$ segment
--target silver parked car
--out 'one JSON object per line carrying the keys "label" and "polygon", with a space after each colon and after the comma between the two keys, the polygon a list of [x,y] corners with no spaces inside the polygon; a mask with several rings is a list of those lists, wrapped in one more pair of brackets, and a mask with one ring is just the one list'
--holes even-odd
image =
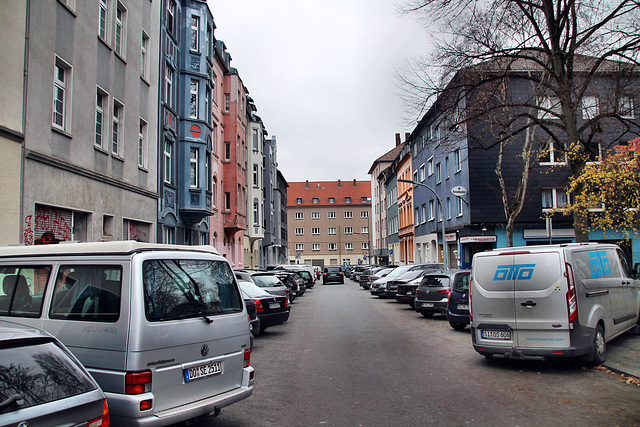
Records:
{"label": "silver parked car", "polygon": [[101,426],[109,424],[109,414],[105,395],[86,370],[64,345],[51,335],[36,328],[0,320],[0,425],[5,426],[51,425],[80,426]]}

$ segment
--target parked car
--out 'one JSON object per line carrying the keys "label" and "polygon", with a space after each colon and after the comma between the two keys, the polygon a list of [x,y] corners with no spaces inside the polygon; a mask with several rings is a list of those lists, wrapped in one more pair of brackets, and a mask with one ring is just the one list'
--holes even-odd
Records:
{"label": "parked car", "polygon": [[283,269],[284,271],[293,272],[297,274],[303,279],[305,284],[305,288],[308,289],[313,288],[315,281],[314,277],[312,275],[309,271],[303,269],[299,269],[290,268],[286,269]]}
{"label": "parked car", "polygon": [[[257,310],[255,302],[250,296],[243,292],[243,297],[247,311],[249,319],[250,328],[250,332],[255,335],[259,332],[260,328],[260,320],[257,314]],[[253,339],[250,346],[253,351]]]}
{"label": "parked car", "polygon": [[0,318],[40,328],[54,335],[69,348],[102,387],[108,400],[111,425],[164,425],[183,422],[218,413],[220,409],[250,396],[253,392],[254,370],[250,365],[251,341],[246,307],[229,262],[212,247],[157,244],[131,241],[111,241],[0,248],[0,280],[3,286],[0,295]]}
{"label": "parked car", "polygon": [[446,314],[449,295],[453,286],[466,283],[468,288],[470,270],[451,270],[449,271],[442,271],[425,274],[416,291],[415,300],[415,310],[426,317],[431,317],[435,314]]}
{"label": "parked car", "polygon": [[307,276],[303,277],[305,280],[306,287],[309,288],[313,287],[315,280],[315,270],[313,265],[307,264],[281,264],[277,266],[277,269],[291,270],[294,271],[305,270],[310,274],[311,280],[309,283]]}
{"label": "parked car", "polygon": [[[427,264],[419,264],[409,265],[407,270],[402,274],[387,281],[386,289],[384,295],[385,298],[394,298],[397,292],[397,288],[399,284],[403,284],[418,277],[421,273],[415,273],[417,272],[429,269],[429,270],[433,270],[435,268],[442,268],[442,264],[437,264],[429,263]],[[388,278],[391,274],[387,275]]]}
{"label": "parked car", "polygon": [[407,273],[394,281],[396,288],[396,293],[395,297],[396,301],[405,304],[409,304],[411,308],[415,308],[414,303],[417,288],[421,281],[423,276],[427,273],[443,269],[445,264],[437,263],[427,265],[427,267],[422,270],[414,270],[412,273],[420,272],[414,276],[413,274]]}
{"label": "parked car", "polygon": [[395,279],[408,271],[414,266],[412,265],[406,265],[395,268],[385,276],[380,278],[373,282],[370,286],[370,291],[372,295],[376,295],[380,298],[385,298],[386,284],[389,280]]}
{"label": "parked car", "polygon": [[357,265],[353,270],[352,272],[351,279],[357,282],[359,282],[360,276],[364,270],[365,270],[371,266],[368,265]]}
{"label": "parked car", "polygon": [[363,274],[361,274],[359,282],[360,286],[364,289],[369,289],[372,283],[382,277],[386,276],[394,267],[390,267],[380,266],[381,267],[372,268],[368,270],[365,270]]}
{"label": "parked car", "polygon": [[105,395],[93,378],[64,345],[51,335],[36,328],[0,320],[0,425],[6,426],[49,425],[98,426],[109,425],[109,413]]}
{"label": "parked car", "polygon": [[295,299],[302,295],[304,287],[304,280],[299,276],[293,272],[282,270],[274,270],[272,271],[279,280],[289,288],[290,292],[290,301],[294,302]]}
{"label": "parked car", "polygon": [[351,275],[355,267],[354,265],[347,265],[344,269],[344,274],[347,278],[351,279]]}
{"label": "parked car", "polygon": [[242,292],[246,294],[249,298],[253,299],[256,306],[256,310],[260,323],[259,329],[257,333],[258,335],[264,332],[268,327],[284,323],[289,319],[290,309],[287,298],[282,296],[275,296],[266,292],[252,282],[241,280],[238,283]]}
{"label": "parked car", "polygon": [[369,290],[371,295],[376,296],[380,298],[384,298],[384,293],[386,289],[386,281],[385,281],[378,280],[372,283],[371,282],[370,288]]}
{"label": "parked car", "polygon": [[267,292],[273,295],[280,296],[286,296],[292,302],[291,290],[283,283],[278,278],[273,271],[266,272],[262,271],[234,270],[237,279],[242,280],[251,281],[258,286],[262,288]]}
{"label": "parked car", "polygon": [[446,316],[452,328],[459,330],[465,329],[470,322],[469,307],[470,302],[469,297],[469,280],[454,280],[448,300],[447,307]]}
{"label": "parked car", "polygon": [[471,302],[471,333],[474,350],[487,357],[501,355],[512,358],[582,357],[595,366],[606,361],[606,343],[638,325],[640,309],[640,285],[637,268],[632,269],[620,248],[614,244],[577,243],[571,244],[514,247],[476,253],[472,261]]}
{"label": "parked car", "polygon": [[339,283],[344,284],[344,274],[340,266],[325,266],[323,274],[323,285],[331,283]]}

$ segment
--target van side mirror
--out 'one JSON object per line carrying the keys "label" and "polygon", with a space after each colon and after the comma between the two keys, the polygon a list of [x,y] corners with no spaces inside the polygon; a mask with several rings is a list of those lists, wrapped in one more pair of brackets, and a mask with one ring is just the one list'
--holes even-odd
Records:
{"label": "van side mirror", "polygon": [[634,264],[633,273],[632,272],[634,280],[635,279],[639,279],[640,277],[640,263],[636,263]]}

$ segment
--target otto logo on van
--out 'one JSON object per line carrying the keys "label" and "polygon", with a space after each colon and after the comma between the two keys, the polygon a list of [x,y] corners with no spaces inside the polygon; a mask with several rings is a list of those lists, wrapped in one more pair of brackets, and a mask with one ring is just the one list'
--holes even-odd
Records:
{"label": "otto logo on van", "polygon": [[495,281],[514,280],[531,280],[535,266],[535,264],[512,264],[510,265],[499,265],[496,270],[493,280]]}
{"label": "otto logo on van", "polygon": [[596,278],[603,277],[611,275],[611,269],[608,257],[606,251],[591,251],[593,252],[588,252],[591,275],[592,278]]}

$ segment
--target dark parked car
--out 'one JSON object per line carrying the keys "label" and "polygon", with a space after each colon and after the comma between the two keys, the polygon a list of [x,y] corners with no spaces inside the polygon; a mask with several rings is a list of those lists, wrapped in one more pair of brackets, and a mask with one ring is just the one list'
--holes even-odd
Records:
{"label": "dark parked car", "polygon": [[330,283],[339,283],[344,284],[344,274],[340,266],[328,266],[324,268],[323,277],[323,285]]}
{"label": "dark parked car", "polygon": [[421,281],[422,277],[429,272],[434,272],[444,268],[444,264],[432,264],[423,270],[418,270],[419,274],[415,275],[412,280],[411,277],[408,273],[395,281],[396,287],[397,285],[395,299],[399,302],[405,304],[409,304],[413,309],[416,290]]}
{"label": "dark parked car", "polygon": [[266,292],[261,288],[251,282],[239,279],[238,284],[243,293],[254,300],[258,317],[260,320],[260,326],[257,334],[261,334],[270,326],[282,324],[288,320],[290,312],[290,308],[286,297],[272,295]]}
{"label": "dark parked car", "polygon": [[249,318],[250,326],[250,332],[255,335],[260,329],[260,320],[257,314],[257,308],[254,299],[252,298],[243,291],[243,297]]}
{"label": "dark parked car", "polygon": [[350,278],[355,281],[359,282],[360,276],[364,270],[371,267],[368,265],[357,265],[353,270]]}
{"label": "dark parked car", "polygon": [[306,289],[313,288],[315,281],[310,272],[306,271],[308,270],[294,269],[289,268],[283,271],[286,271],[293,272],[297,274],[304,280],[305,286]]}
{"label": "dark parked car", "polygon": [[433,270],[438,268],[442,268],[443,264],[428,263],[430,264],[419,264],[413,265],[409,267],[408,271],[401,275],[396,278],[387,281],[386,289],[384,295],[385,298],[395,298],[397,291],[399,285],[408,283],[409,281],[421,276],[421,272],[425,270]]}
{"label": "dark parked car", "polygon": [[94,380],[76,358],[55,338],[47,333],[35,328],[4,321],[0,321],[0,372],[2,376],[0,383],[0,425],[13,426],[41,425],[102,426],[109,424],[109,413],[105,395]]}
{"label": "dark parked car", "polygon": [[276,277],[290,289],[290,301],[292,302],[298,297],[302,295],[306,289],[305,287],[304,280],[300,276],[295,273],[290,271],[280,270],[274,270]]}
{"label": "dark parked car", "polygon": [[459,286],[458,282],[466,283],[467,288],[469,282],[470,274],[470,270],[454,270],[452,271],[443,271],[435,273],[426,274],[417,289],[414,303],[416,311],[420,312],[424,317],[431,317],[435,314],[445,314],[447,309],[448,299],[450,293],[453,285]]}
{"label": "dark parked car", "polygon": [[448,300],[446,316],[452,328],[459,330],[464,329],[470,322],[470,316],[469,311],[470,307],[469,302],[469,293],[470,275],[462,276],[463,280],[454,280]]}

